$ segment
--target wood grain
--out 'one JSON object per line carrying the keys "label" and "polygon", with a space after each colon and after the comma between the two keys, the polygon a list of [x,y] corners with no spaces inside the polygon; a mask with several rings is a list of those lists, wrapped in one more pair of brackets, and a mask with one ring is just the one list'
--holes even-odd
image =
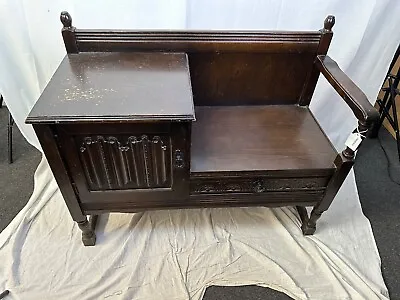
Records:
{"label": "wood grain", "polygon": [[312,68],[315,55],[311,53],[255,53],[250,49],[245,53],[192,53],[189,57],[190,71],[195,105],[249,105],[282,104],[297,104],[308,74]]}
{"label": "wood grain", "polygon": [[307,108],[295,106],[244,106],[214,107],[196,106],[196,113],[197,119],[192,126],[191,173],[198,173],[244,171],[265,171],[290,169],[294,170],[309,169],[334,169],[333,162],[337,153],[323,133]]}
{"label": "wood grain", "polygon": [[273,192],[262,194],[245,193],[239,194],[196,195],[192,195],[184,200],[177,200],[172,198],[151,202],[127,202],[115,201],[92,203],[83,203],[82,207],[87,214],[94,214],[112,212],[136,212],[153,210],[172,209],[198,208],[215,207],[244,207],[259,206],[272,207],[293,206],[297,205],[302,206],[312,206],[319,202],[323,197],[324,191],[302,192],[294,191],[292,192]]}
{"label": "wood grain", "polygon": [[67,206],[73,220],[77,222],[82,222],[86,220],[86,218],[81,208],[79,199],[76,193],[68,171],[68,167],[64,164],[64,160],[59,151],[56,139],[56,135],[52,127],[47,125],[37,124],[34,125],[34,129],[40,143],[48,161],[51,169]]}
{"label": "wood grain", "polygon": [[198,31],[194,30],[180,31],[158,31],[146,30],[142,31],[124,30],[88,30],[74,29],[76,44],[79,52],[103,52],[105,51],[114,52],[150,51],[185,52],[189,53],[202,52],[246,52],[250,50],[253,52],[270,53],[294,53],[315,52],[318,46],[321,36],[321,32],[315,31],[299,32],[293,32],[243,31]]}
{"label": "wood grain", "polygon": [[193,120],[194,116],[191,85],[187,58],[186,54],[174,53],[78,53],[65,57],[26,120],[30,123],[92,122],[108,120],[134,121],[169,120]]}
{"label": "wood grain", "polygon": [[332,86],[344,100],[352,110],[354,114],[358,119],[361,122],[368,125],[369,127],[379,119],[379,113],[371,104],[366,96],[358,86],[340,69],[337,63],[328,56],[318,55],[316,62],[319,69]]}

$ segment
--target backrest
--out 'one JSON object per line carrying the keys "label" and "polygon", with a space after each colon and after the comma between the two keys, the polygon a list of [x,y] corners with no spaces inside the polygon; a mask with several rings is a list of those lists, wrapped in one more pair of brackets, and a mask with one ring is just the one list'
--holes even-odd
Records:
{"label": "backrest", "polygon": [[145,31],[103,30],[80,30],[72,26],[71,16],[66,12],[62,12],[60,19],[64,26],[62,30],[65,45],[68,53],[118,51],[143,51],[184,52],[188,54],[193,96],[195,105],[248,105],[293,104],[308,105],[311,99],[318,78],[319,72],[313,64],[317,54],[326,54],[332,37],[332,28],[334,24],[334,16],[328,16],[325,21],[323,29],[319,31],[303,32],[215,31]]}

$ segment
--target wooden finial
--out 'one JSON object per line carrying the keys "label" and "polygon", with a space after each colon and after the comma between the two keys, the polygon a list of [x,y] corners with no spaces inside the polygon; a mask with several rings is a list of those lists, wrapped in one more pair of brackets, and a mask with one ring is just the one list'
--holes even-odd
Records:
{"label": "wooden finial", "polygon": [[75,33],[75,27],[72,26],[72,18],[70,14],[66,11],[62,11],[64,12],[61,12],[60,19],[63,25],[63,27],[61,30],[64,42],[67,52],[68,53],[77,53],[79,52],[77,46],[76,38]]}
{"label": "wooden finial", "polygon": [[335,23],[335,16],[331,15],[327,16],[324,22],[324,31],[329,32],[331,32],[333,27]]}
{"label": "wooden finial", "polygon": [[72,18],[70,14],[66,11],[62,11],[60,17],[60,19],[64,27],[72,27]]}

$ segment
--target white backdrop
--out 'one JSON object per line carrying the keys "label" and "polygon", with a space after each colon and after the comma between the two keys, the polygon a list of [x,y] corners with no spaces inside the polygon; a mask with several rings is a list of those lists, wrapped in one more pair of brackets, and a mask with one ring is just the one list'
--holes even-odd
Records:
{"label": "white backdrop", "polygon": [[[254,29],[277,30],[313,30],[321,28],[325,17],[329,14],[335,15],[334,37],[328,54],[337,61],[341,67],[361,88],[373,103],[400,39],[400,2],[395,0],[360,0],[356,1],[334,0],[325,1],[311,0],[306,2],[283,0],[255,1],[244,0],[218,1],[213,0],[193,1],[188,0],[164,1],[160,0],[134,1],[94,1],[39,0],[35,1],[11,0],[0,0],[0,19],[3,25],[0,29],[0,90],[19,127],[29,142],[39,148],[37,140],[31,127],[24,124],[25,118],[65,54],[60,31],[59,13],[64,9],[71,13],[74,25],[79,28],[86,28],[201,29]],[[357,123],[350,110],[325,81],[320,79],[311,104],[312,109],[323,128],[338,150],[342,149],[345,140]],[[48,200],[54,197],[54,193],[45,192],[49,185],[56,189],[52,177],[38,174],[36,180],[35,194],[28,205],[32,208],[37,201],[42,201],[42,205],[35,208],[44,207]],[[353,174],[351,173],[339,197],[335,202],[350,203],[361,214]],[[359,266],[362,274],[383,289],[379,269],[379,257],[371,260],[369,272],[367,265]],[[366,240],[368,250],[364,255],[377,255],[368,222],[361,222],[366,229],[354,232],[372,237],[356,237],[357,242]],[[21,228],[27,209],[0,236],[3,242],[12,240],[15,228]],[[341,219],[331,213],[325,215],[331,221]],[[49,172],[47,167],[41,166],[44,175]],[[0,275],[8,274],[1,270]]]}
{"label": "white backdrop", "polygon": [[[59,12],[67,9],[73,17],[73,24],[79,28],[104,28],[181,29],[185,28],[198,29],[254,29],[277,30],[313,30],[322,28],[324,19],[329,13],[336,16],[333,41],[328,54],[337,61],[341,67],[361,88],[373,103],[400,38],[399,23],[400,2],[395,0],[362,0],[354,1],[334,0],[326,1],[312,0],[307,2],[283,0],[240,0],[232,1],[196,0],[105,1],[107,0],[93,1],[40,0],[34,1],[12,0],[1,0],[0,17],[4,25],[0,30],[0,91],[26,138],[38,148],[38,144],[31,127],[23,124],[26,116],[57,67],[65,53],[60,32]],[[323,78],[318,84],[311,106],[318,119],[336,147],[341,149],[348,134],[356,124],[352,113],[326,83]]]}

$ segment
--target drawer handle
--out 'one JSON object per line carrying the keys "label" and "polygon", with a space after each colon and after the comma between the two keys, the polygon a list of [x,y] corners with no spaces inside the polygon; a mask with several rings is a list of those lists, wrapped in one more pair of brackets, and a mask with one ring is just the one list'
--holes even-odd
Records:
{"label": "drawer handle", "polygon": [[254,191],[258,193],[261,193],[265,192],[265,188],[264,183],[262,180],[256,180],[254,183]]}
{"label": "drawer handle", "polygon": [[182,151],[178,149],[176,151],[175,149],[174,160],[174,164],[175,168],[183,168],[184,166],[184,155]]}

